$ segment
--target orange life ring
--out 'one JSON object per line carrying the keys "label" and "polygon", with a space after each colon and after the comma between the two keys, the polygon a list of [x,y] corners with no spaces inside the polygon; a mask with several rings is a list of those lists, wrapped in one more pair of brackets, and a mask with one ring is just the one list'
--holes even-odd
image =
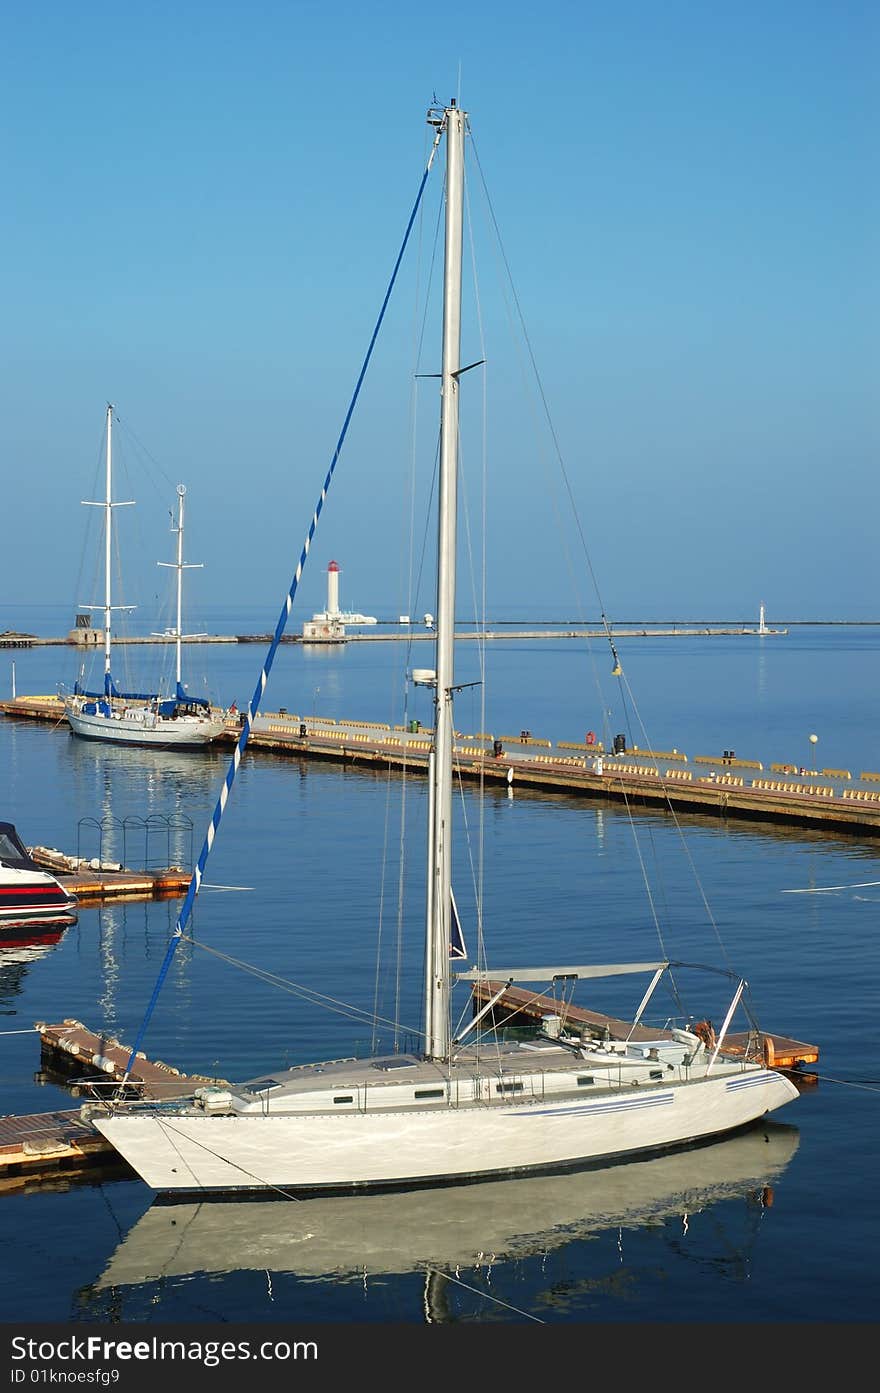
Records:
{"label": "orange life ring", "polygon": [[774,1043],[771,1037],[765,1035],[763,1038],[763,1060],[765,1067],[769,1069],[774,1067],[775,1063],[775,1050]]}

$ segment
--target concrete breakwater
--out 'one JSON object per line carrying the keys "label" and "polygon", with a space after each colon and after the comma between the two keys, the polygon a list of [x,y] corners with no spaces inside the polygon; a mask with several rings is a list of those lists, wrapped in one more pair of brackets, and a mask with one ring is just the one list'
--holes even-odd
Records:
{"label": "concrete breakwater", "polygon": [[[456,641],[521,641],[594,639],[607,640],[608,634],[604,629],[583,625],[549,625],[536,628],[520,628],[499,624],[486,629],[468,628],[456,633]],[[610,629],[612,639],[637,638],[674,638],[750,636],[769,637],[786,635],[786,629],[722,625],[674,625],[670,626],[617,626]],[[294,633],[284,635],[280,642],[288,644],[322,645],[344,643],[420,642],[435,641],[436,636],[432,629],[408,625],[389,625],[384,629],[354,633],[348,627],[327,637]],[[0,648],[29,648],[59,646],[93,649],[103,646],[104,637],[102,629],[74,629],[64,636],[48,637],[10,631],[0,634]],[[182,636],[181,643],[190,645],[271,643],[273,635],[269,633]],[[113,636],[114,646],[168,645],[176,642],[176,634],[151,634],[142,636]]]}

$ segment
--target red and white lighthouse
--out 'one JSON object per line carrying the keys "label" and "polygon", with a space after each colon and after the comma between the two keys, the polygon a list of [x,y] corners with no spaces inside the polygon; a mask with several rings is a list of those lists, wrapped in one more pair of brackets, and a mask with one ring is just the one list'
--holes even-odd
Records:
{"label": "red and white lighthouse", "polygon": [[328,618],[339,614],[339,578],[340,568],[336,560],[330,560],[327,571],[327,601],[326,610]]}

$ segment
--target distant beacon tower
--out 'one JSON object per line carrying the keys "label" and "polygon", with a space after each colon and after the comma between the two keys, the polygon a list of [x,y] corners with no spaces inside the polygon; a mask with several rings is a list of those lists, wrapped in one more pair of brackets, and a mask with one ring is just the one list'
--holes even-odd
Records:
{"label": "distant beacon tower", "polygon": [[759,627],[758,631],[761,635],[767,632],[767,628],[765,620],[765,606],[761,602],[759,612]]}
{"label": "distant beacon tower", "polygon": [[326,608],[328,617],[339,615],[339,576],[340,568],[336,560],[331,560],[328,566],[327,575],[327,604]]}

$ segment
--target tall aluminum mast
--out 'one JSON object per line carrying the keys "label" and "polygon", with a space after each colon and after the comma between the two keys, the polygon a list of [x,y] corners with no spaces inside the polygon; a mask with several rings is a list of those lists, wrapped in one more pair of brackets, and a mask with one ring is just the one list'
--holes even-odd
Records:
{"label": "tall aluminum mast", "polygon": [[129,606],[111,606],[112,512],[114,507],[131,506],[131,502],[113,502],[112,497],[112,427],[113,405],[108,403],[106,411],[105,498],[103,502],[83,500],[83,505],[102,507],[105,511],[105,593],[103,606],[85,604],[84,608],[93,609],[104,608],[104,692],[108,698],[112,693],[111,652],[111,621],[113,608],[133,608]]}
{"label": "tall aluminum mast", "polygon": [[175,569],[177,573],[176,591],[176,698],[183,700],[181,648],[183,635],[182,626],[182,574],[184,570],[201,568],[201,563],[183,563],[184,503],[186,488],[180,483],[177,487],[178,507],[178,515],[176,528],[172,520],[172,532],[177,534],[177,562],[171,563],[159,561],[158,565]]}
{"label": "tall aluminum mast", "polygon": [[453,704],[457,487],[459,432],[459,385],[461,318],[464,140],[466,115],[452,101],[442,114],[447,149],[443,324],[441,391],[441,450],[440,454],[435,687],[435,737],[430,769],[430,837],[427,891],[427,942],[425,999],[425,1050],[427,1057],[440,1060],[448,1057],[450,1040],[449,1011],[451,907]]}

